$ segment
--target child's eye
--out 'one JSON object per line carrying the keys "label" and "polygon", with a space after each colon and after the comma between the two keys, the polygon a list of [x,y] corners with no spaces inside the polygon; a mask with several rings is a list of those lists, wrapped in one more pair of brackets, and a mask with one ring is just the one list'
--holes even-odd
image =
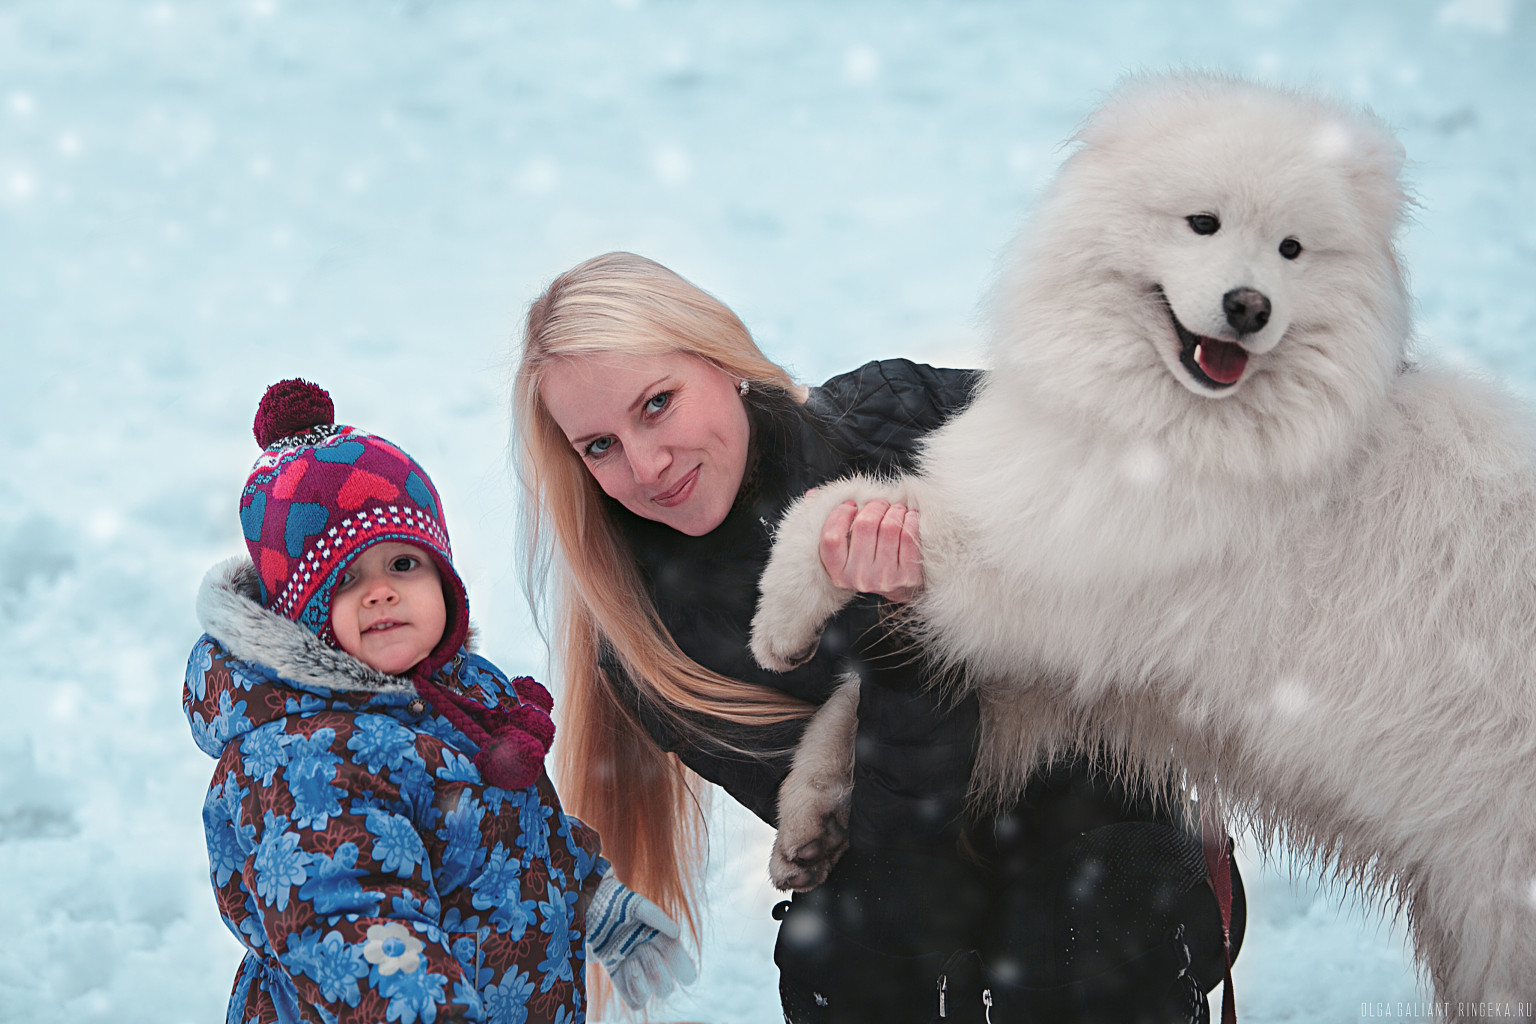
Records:
{"label": "child's eye", "polygon": [[403,573],[408,572],[415,568],[419,563],[415,557],[402,555],[392,560],[391,566],[394,571]]}
{"label": "child's eye", "polygon": [[614,442],[614,438],[605,436],[596,439],[589,443],[582,451],[583,457],[600,457],[610,449]]}
{"label": "child's eye", "polygon": [[671,391],[664,391],[657,394],[646,401],[643,408],[646,413],[653,415],[660,412],[666,407],[670,400],[671,395]]}
{"label": "child's eye", "polygon": [[356,576],[350,569],[343,572],[336,585],[336,590],[341,591],[350,587],[355,582]]}

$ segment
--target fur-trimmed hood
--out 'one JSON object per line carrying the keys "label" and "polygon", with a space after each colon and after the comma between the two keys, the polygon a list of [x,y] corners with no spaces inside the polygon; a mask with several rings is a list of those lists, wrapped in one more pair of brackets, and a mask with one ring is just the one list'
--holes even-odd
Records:
{"label": "fur-trimmed hood", "polygon": [[[228,741],[270,720],[298,710],[311,710],[329,704],[342,704],[354,710],[403,707],[418,695],[410,679],[378,672],[343,651],[326,645],[314,632],[261,606],[255,566],[247,558],[236,557],[215,565],[202,579],[195,606],[204,634],[188,663],[184,706],[199,746],[212,757],[219,757]],[[219,647],[227,657],[213,657]]]}

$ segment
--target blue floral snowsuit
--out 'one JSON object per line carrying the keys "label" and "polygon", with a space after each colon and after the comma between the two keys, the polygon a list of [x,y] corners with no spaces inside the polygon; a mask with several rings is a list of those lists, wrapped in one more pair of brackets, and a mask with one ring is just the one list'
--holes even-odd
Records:
{"label": "blue floral snowsuit", "polygon": [[[585,904],[605,868],[596,833],[563,812],[547,774],[525,789],[510,792],[484,783],[472,759],[478,748],[445,719],[424,708],[404,680],[375,673],[343,654],[293,642],[300,627],[258,608],[239,568],[229,564],[210,573],[199,602],[205,630],[190,656],[182,701],[196,741],[217,763],[203,809],[211,877],[224,922],[247,949],[231,996],[227,1024],[334,1022],[563,1024],[585,1020],[583,920]],[[513,682],[479,656],[461,652],[438,679],[492,706],[518,699]]]}

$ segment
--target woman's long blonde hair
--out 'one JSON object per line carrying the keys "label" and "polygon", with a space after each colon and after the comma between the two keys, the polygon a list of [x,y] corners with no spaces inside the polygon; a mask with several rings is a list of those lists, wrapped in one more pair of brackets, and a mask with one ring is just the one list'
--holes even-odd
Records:
{"label": "woman's long blonde hair", "polygon": [[606,643],[645,701],[665,716],[687,711],[745,725],[764,725],[807,716],[809,706],[782,693],[719,675],[693,662],[677,646],[655,611],[630,549],[605,510],[603,493],[542,402],[540,386],[547,368],[557,361],[601,353],[694,354],[753,386],[794,389],[790,376],[760,352],[743,323],[726,305],[661,265],[633,253],[613,252],[586,261],[557,277],[530,308],[513,394],[516,462],[525,498],[521,542],[529,594],[537,615],[553,599],[553,646],[562,680],[556,760],[563,804],[602,835],[604,851],[621,880],[697,931],[694,892],[707,853],[700,781],[672,754],[662,751],[617,696],[599,665],[599,648]]}

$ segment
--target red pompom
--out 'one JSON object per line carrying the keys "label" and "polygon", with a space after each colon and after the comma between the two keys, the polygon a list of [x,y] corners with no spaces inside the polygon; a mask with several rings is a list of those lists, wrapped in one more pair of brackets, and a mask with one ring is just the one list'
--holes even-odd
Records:
{"label": "red pompom", "polygon": [[542,770],[547,747],[528,735],[508,729],[491,738],[474,760],[484,780],[497,787],[512,790],[524,788],[536,782]]}
{"label": "red pompom", "polygon": [[521,702],[530,703],[547,713],[552,711],[553,701],[549,691],[541,684],[531,677],[525,676],[515,677],[511,682],[515,692]]}
{"label": "red pompom", "polygon": [[253,424],[253,433],[259,445],[264,449],[281,440],[317,426],[334,424],[334,407],[330,395],[316,384],[300,379],[290,379],[275,383],[268,388],[260,402]]}
{"label": "red pompom", "polygon": [[507,712],[504,720],[540,742],[546,752],[552,743],[555,727],[548,713],[531,704],[522,704]]}

